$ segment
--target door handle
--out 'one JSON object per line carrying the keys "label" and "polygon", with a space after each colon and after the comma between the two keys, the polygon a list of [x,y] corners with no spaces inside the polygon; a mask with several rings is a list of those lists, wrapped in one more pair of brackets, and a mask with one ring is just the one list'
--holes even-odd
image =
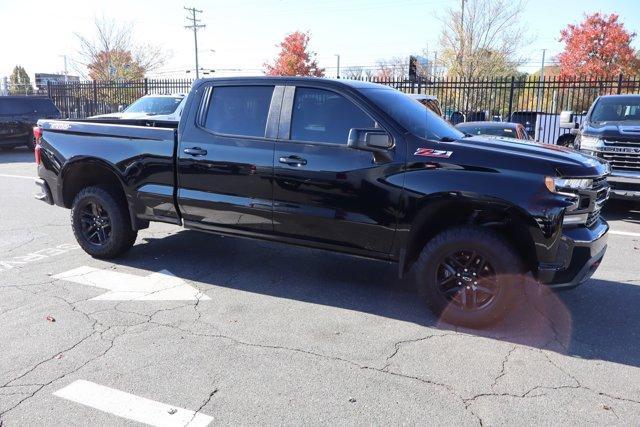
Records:
{"label": "door handle", "polygon": [[301,157],[292,155],[293,156],[284,157],[280,157],[278,162],[292,166],[302,166],[307,164],[307,160],[302,158]]}
{"label": "door handle", "polygon": [[188,155],[195,156],[204,156],[207,154],[207,150],[199,148],[200,147],[194,147],[192,148],[188,148],[184,149],[184,153]]}

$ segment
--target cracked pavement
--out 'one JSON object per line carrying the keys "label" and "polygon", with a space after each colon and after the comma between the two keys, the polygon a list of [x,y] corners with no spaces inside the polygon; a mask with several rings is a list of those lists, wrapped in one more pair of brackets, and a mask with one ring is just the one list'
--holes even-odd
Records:
{"label": "cracked pavement", "polygon": [[[32,199],[36,187],[30,180],[2,178],[0,238],[0,423],[3,427],[17,425],[130,425],[134,422],[56,397],[51,393],[81,379],[212,416],[217,424],[420,424],[492,425],[501,424],[602,424],[627,425],[640,423],[640,249],[639,237],[612,235],[604,263],[589,283],[573,291],[555,294],[526,282],[526,297],[504,321],[486,330],[458,328],[439,322],[416,295],[396,279],[394,265],[308,249],[201,234],[157,223],[140,234],[136,245],[126,257],[109,262],[94,260],[76,248],[69,224],[69,212]],[[166,268],[212,300],[178,301],[90,301],[105,290],[53,279],[53,275],[85,265],[143,276]],[[628,204],[613,203],[605,210],[613,229],[640,234],[640,209],[631,212]],[[30,152],[0,153],[0,173],[34,177]]]}

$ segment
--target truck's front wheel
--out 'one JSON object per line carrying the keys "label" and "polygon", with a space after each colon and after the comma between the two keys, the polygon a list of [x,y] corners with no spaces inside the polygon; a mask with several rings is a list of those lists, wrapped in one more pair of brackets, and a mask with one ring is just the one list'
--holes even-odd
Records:
{"label": "truck's front wheel", "polygon": [[72,226],[76,239],[85,252],[94,257],[107,259],[116,257],[127,251],[135,242],[138,233],[132,229],[129,217],[129,213],[125,202],[116,197],[106,190],[99,187],[87,187],[79,192],[73,202],[71,213]]}
{"label": "truck's front wheel", "polygon": [[500,319],[513,304],[522,282],[522,278],[519,260],[514,251],[499,235],[490,230],[479,227],[458,227],[444,231],[429,241],[419,256],[417,269],[419,290],[424,294],[431,309],[443,320],[453,324],[474,327],[486,326]]}

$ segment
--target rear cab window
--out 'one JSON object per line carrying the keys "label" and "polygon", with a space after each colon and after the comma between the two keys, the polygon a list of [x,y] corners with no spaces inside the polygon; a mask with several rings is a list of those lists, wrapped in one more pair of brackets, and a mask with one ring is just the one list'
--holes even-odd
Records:
{"label": "rear cab window", "polygon": [[219,134],[246,137],[264,137],[267,120],[274,88],[274,86],[217,86],[212,89],[203,127],[211,132]]}
{"label": "rear cab window", "polygon": [[302,87],[296,87],[291,120],[290,139],[294,141],[340,144],[346,145],[350,129],[355,128],[369,129],[376,127],[376,122],[358,106],[348,99],[341,95],[332,91],[321,89]]}

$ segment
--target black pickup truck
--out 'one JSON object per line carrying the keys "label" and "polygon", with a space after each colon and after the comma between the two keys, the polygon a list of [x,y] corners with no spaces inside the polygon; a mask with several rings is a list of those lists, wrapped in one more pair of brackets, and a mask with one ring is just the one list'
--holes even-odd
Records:
{"label": "black pickup truck", "polygon": [[640,201],[640,95],[610,95],[599,97],[590,108],[580,126],[575,139],[575,146],[585,153],[604,159],[610,163],[612,171],[608,178],[613,198],[626,199]]}
{"label": "black pickup truck", "polygon": [[135,243],[137,231],[158,220],[202,231],[264,239],[333,250],[397,263],[400,277],[411,271],[433,310],[449,322],[479,327],[500,318],[518,295],[525,274],[531,272],[538,281],[552,287],[571,288],[587,280],[597,268],[606,250],[608,224],[600,218],[600,210],[608,195],[606,163],[566,148],[466,136],[398,90],[370,83],[308,78],[264,78],[201,79],[194,83],[179,123],[138,121],[39,121],[36,154],[41,200],[72,210],[72,228],[81,247],[95,258],[119,257]]}

